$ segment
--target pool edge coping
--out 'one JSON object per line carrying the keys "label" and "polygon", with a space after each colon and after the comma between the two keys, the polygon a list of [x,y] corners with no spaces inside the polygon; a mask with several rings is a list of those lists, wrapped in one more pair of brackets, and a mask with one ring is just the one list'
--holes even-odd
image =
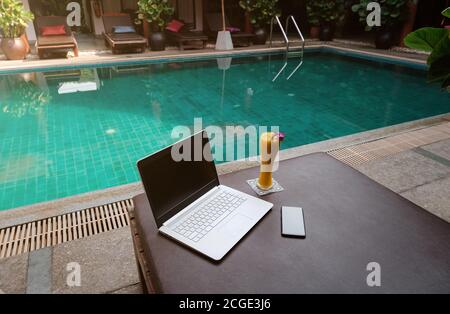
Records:
{"label": "pool edge coping", "polygon": [[[285,47],[267,47],[261,48],[255,47],[251,49],[245,48],[238,48],[231,51],[199,51],[179,54],[179,51],[170,52],[166,55],[146,56],[132,55],[110,56],[102,58],[97,56],[97,60],[89,60],[83,61],[68,59],[69,61],[59,64],[54,63],[57,59],[44,60],[49,64],[37,65],[18,65],[4,66],[0,67],[0,75],[5,75],[23,73],[27,71],[38,71],[61,70],[96,66],[99,67],[126,65],[145,62],[153,62],[190,61],[201,60],[213,58],[238,57],[242,57],[254,55],[261,55],[273,53],[281,53],[286,51]],[[351,53],[353,57],[360,57],[373,58],[389,62],[396,61],[404,65],[407,64],[413,65],[426,66],[426,60],[418,59],[423,55],[403,52],[396,52],[409,56],[404,56],[389,54],[389,49],[385,53],[372,51],[367,47],[351,47],[351,45],[342,48],[341,43],[335,43],[313,42],[306,43],[305,50],[336,50],[339,52],[344,52]],[[292,51],[299,51],[301,47],[294,46]]]}

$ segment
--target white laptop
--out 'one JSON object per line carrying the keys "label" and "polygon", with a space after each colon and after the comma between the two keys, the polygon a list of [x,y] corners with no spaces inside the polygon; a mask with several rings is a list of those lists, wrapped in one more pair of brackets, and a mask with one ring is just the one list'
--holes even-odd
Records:
{"label": "white laptop", "polygon": [[[220,184],[212,157],[207,134],[203,131],[138,161],[137,165],[159,231],[173,239],[215,260],[221,260],[232,247],[272,208],[273,204]],[[172,152],[181,153],[174,159]],[[199,147],[203,148],[203,153],[199,151]],[[185,156],[180,161],[180,155]]]}

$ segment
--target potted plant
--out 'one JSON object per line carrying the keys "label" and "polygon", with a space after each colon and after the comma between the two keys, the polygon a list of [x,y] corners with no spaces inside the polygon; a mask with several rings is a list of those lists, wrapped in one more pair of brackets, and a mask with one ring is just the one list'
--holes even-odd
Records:
{"label": "potted plant", "polygon": [[[442,88],[446,90],[450,93],[450,28],[447,27],[443,28],[424,27],[413,32],[407,35],[404,40],[405,45],[411,48],[420,50],[430,52],[427,62],[429,67],[428,72],[428,81],[440,83]],[[441,13],[447,18],[450,18],[450,6]]]}
{"label": "potted plant", "polygon": [[344,0],[310,0],[307,4],[307,9],[308,19],[309,23],[313,26],[320,26],[319,39],[322,41],[332,41],[336,24],[339,20],[344,18]]}
{"label": "potted plant", "polygon": [[306,2],[307,20],[308,21],[310,28],[310,37],[314,39],[318,39],[319,38],[320,30],[320,19],[319,12],[315,7],[315,1],[313,0],[309,0]]}
{"label": "potted plant", "polygon": [[352,11],[358,14],[360,22],[365,26],[365,31],[371,31],[378,27],[375,39],[375,46],[379,49],[390,49],[395,43],[395,38],[396,34],[395,31],[398,27],[405,19],[407,15],[407,7],[409,0],[379,0],[378,2],[381,8],[381,26],[368,26],[367,19],[368,14],[367,7],[371,0],[359,0],[359,3],[352,5]]}
{"label": "potted plant", "polygon": [[254,27],[254,34],[255,34],[253,42],[255,44],[265,44],[267,40],[268,34],[266,26],[271,23],[272,18],[280,13],[277,8],[277,4],[278,0],[241,0],[239,3],[242,8],[247,12],[250,18],[250,21]]}
{"label": "potted plant", "polygon": [[25,10],[22,3],[17,0],[2,0],[0,3],[1,8],[0,13],[0,27],[3,31],[3,37],[1,42],[1,46],[4,53],[9,60],[20,60],[25,58],[28,52],[29,47],[22,36],[28,23],[34,19],[33,14],[30,12]]}
{"label": "potted plant", "polygon": [[418,1],[420,0],[410,0],[407,4],[407,18],[406,18],[399,37],[400,38],[399,43],[400,41],[401,46],[404,46],[404,39],[407,35],[413,31],[417,13],[418,5]]}
{"label": "potted plant", "polygon": [[152,51],[160,51],[165,49],[165,39],[164,30],[169,20],[173,16],[174,10],[173,5],[167,0],[138,0],[138,22],[144,20],[148,22],[152,29],[149,40],[150,42],[150,46]]}

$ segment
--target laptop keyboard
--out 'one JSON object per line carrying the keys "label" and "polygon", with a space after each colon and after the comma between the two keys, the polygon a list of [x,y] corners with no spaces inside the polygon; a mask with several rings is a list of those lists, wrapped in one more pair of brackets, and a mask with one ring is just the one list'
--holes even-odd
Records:
{"label": "laptop keyboard", "polygon": [[171,229],[183,236],[195,242],[197,242],[206,235],[225,218],[229,215],[244,202],[246,198],[225,191],[221,191],[210,200],[200,205],[196,211],[181,221],[176,223]]}

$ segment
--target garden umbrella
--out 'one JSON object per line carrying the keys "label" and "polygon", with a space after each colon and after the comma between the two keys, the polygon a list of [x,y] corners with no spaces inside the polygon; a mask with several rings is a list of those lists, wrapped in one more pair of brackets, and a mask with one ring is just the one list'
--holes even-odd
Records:
{"label": "garden umbrella", "polygon": [[225,13],[225,9],[224,0],[221,0],[221,7],[222,19],[223,31],[226,31]]}

